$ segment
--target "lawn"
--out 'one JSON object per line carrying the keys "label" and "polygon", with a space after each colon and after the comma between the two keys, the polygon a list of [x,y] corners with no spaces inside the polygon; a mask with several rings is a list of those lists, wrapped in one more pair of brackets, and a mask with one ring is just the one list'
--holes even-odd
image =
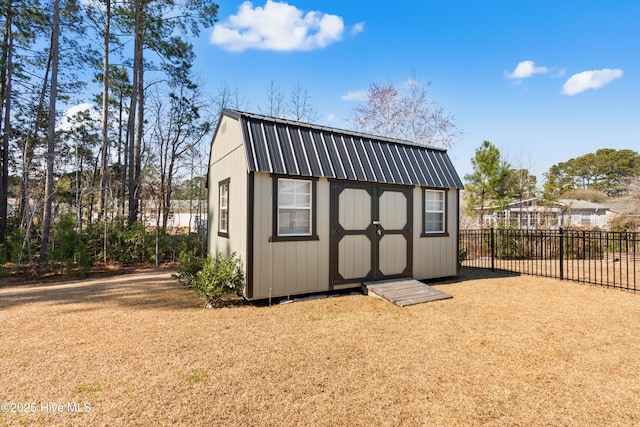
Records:
{"label": "lawn", "polygon": [[[174,281],[166,271],[62,284],[0,286],[0,403],[0,425],[203,425],[266,426],[527,425],[640,425],[640,294],[538,277],[493,275],[465,270],[458,281],[436,285],[454,298],[402,308],[361,294],[276,305],[204,309],[192,292]],[[24,412],[6,412],[8,407]]]}

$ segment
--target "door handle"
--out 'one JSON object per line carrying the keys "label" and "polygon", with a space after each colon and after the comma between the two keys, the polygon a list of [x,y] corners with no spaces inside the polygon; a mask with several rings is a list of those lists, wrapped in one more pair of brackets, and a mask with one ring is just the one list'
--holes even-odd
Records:
{"label": "door handle", "polygon": [[377,228],[376,233],[379,237],[382,233],[381,229],[379,228]]}

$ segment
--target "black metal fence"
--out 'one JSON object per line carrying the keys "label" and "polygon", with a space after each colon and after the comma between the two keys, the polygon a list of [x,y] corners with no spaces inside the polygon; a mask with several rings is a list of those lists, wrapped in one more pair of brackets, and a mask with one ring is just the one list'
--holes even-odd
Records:
{"label": "black metal fence", "polygon": [[461,230],[459,240],[461,266],[467,267],[487,269],[556,278],[637,291],[640,272],[640,233],[569,230],[531,230],[484,229],[480,230]]}

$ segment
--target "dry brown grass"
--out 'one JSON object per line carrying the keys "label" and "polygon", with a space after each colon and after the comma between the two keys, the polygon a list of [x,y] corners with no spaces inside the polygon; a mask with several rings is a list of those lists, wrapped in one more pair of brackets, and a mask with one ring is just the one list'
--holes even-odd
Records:
{"label": "dry brown grass", "polygon": [[[640,290],[640,260],[623,258],[619,261],[592,259],[593,260],[581,259],[567,260],[563,261],[563,275],[565,279],[579,282],[599,284],[629,290]],[[560,268],[558,260],[494,259],[494,269],[548,277],[560,278]],[[468,260],[463,262],[463,266],[472,268],[477,267],[490,268],[491,262],[489,258],[480,260]]]}
{"label": "dry brown grass", "polygon": [[[168,273],[137,275],[58,285],[0,288],[0,401],[38,404],[36,413],[0,413],[0,424],[13,425],[351,425],[640,425],[640,294],[534,277],[473,277],[466,271],[466,280],[437,286],[455,298],[400,309],[382,300],[356,295],[267,307],[251,306],[204,310],[192,292],[171,280]],[[39,403],[88,402],[90,413],[46,413]]]}

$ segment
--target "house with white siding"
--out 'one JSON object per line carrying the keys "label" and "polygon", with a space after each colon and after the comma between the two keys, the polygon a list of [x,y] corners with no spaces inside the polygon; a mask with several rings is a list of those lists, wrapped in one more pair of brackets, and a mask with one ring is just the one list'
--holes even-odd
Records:
{"label": "house with white siding", "polygon": [[559,199],[558,201],[562,209],[562,227],[569,228],[596,228],[604,230],[609,230],[609,221],[619,214],[608,204],[598,203],[576,199]]}
{"label": "house with white siding", "polygon": [[494,207],[485,209],[482,215],[482,227],[502,227],[526,230],[537,230],[567,228],[598,228],[604,230],[609,230],[609,221],[618,214],[610,205],[575,199],[561,199],[552,202],[537,198],[532,198],[513,202],[501,207]]}

